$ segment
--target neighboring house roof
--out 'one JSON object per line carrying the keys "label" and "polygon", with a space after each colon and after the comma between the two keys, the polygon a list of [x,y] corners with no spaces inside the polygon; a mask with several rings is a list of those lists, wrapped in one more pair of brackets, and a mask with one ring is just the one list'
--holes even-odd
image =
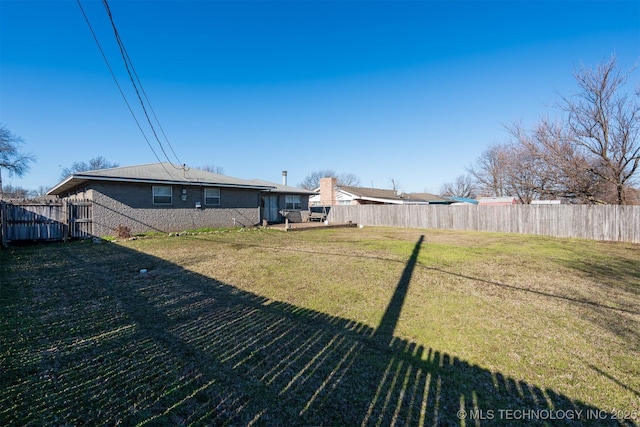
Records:
{"label": "neighboring house roof", "polygon": [[250,180],[257,185],[270,186],[271,188],[267,191],[286,194],[314,195],[318,194],[317,192],[297,187],[288,186],[257,179]]}
{"label": "neighboring house roof", "polygon": [[517,199],[513,196],[507,196],[505,197],[482,197],[478,200],[480,205],[494,205],[513,204],[517,204]]}
{"label": "neighboring house roof", "polygon": [[533,205],[557,205],[562,204],[562,201],[558,199],[553,199],[555,200],[532,200],[531,203]]}
{"label": "neighboring house roof", "polygon": [[[451,201],[436,195],[425,193],[398,193],[396,190],[346,186],[336,186],[336,198],[338,201],[343,200],[360,200],[379,203],[394,204],[446,204],[451,203]],[[319,187],[316,192],[320,191]],[[318,196],[317,201],[320,200]]]}
{"label": "neighboring house roof", "polygon": [[338,186],[337,191],[341,190],[351,195],[356,199],[393,204],[411,204],[444,203],[451,203],[448,201],[439,196],[427,193],[399,193],[395,190],[360,187]]}
{"label": "neighboring house roof", "polygon": [[263,182],[259,183],[253,181],[240,179],[182,166],[165,162],[151,164],[121,167],[74,173],[66,178],[51,189],[46,195],[61,195],[90,181],[125,182],[192,186],[190,185],[242,188],[246,189],[269,190],[276,188],[276,184]]}
{"label": "neighboring house roof", "polygon": [[406,200],[401,197],[395,190],[379,189],[362,187],[338,186],[335,190],[344,192],[353,197],[353,199],[357,199],[369,201],[389,203],[397,203],[399,204]]}
{"label": "neighboring house roof", "polygon": [[471,204],[476,205],[478,204],[478,200],[469,198],[453,196],[445,196],[444,198],[449,200],[453,202],[452,204],[461,205],[467,204],[467,205]]}
{"label": "neighboring house roof", "polygon": [[449,204],[453,202],[450,198],[432,194],[428,193],[410,193],[404,196],[414,199],[422,200],[431,204]]}

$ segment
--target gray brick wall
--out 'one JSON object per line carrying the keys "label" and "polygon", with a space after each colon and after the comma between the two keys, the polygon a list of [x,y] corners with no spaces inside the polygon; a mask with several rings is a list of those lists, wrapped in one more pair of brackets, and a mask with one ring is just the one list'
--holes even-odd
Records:
{"label": "gray brick wall", "polygon": [[[134,234],[152,231],[173,232],[209,227],[229,227],[252,226],[259,223],[259,192],[255,190],[238,190],[226,188],[220,188],[220,206],[208,206],[204,204],[204,191],[202,187],[172,186],[172,205],[153,205],[152,184],[98,183],[92,184],[92,189],[83,193],[90,196],[94,203],[93,207],[94,233],[99,236],[113,235],[115,228],[119,225],[129,226]],[[186,200],[182,200],[182,189],[186,189]],[[195,208],[197,200],[201,203],[202,208]]]}
{"label": "gray brick wall", "polygon": [[[200,202],[205,208],[204,197],[204,188],[197,186],[184,186],[176,185],[170,186],[172,190],[172,205],[153,204],[153,185],[149,184],[123,183],[95,182],[90,186],[94,190],[130,207],[147,209],[151,208],[158,209],[195,208],[196,202]],[[252,208],[259,206],[259,191],[251,190],[227,188],[220,188],[220,205],[209,207],[216,208]]]}

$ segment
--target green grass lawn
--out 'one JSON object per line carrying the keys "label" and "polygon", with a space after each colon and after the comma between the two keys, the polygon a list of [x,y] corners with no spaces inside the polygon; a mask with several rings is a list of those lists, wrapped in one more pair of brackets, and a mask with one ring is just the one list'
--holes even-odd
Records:
{"label": "green grass lawn", "polygon": [[97,243],[91,241],[14,247],[0,252],[0,425],[292,425],[386,426],[391,425],[637,425],[640,421],[640,245],[513,235],[382,228],[373,227],[286,232],[258,229]]}

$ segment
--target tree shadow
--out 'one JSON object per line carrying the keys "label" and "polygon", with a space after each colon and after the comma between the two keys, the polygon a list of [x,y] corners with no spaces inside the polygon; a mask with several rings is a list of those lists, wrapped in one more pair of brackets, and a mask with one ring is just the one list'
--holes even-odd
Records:
{"label": "tree shadow", "polygon": [[365,324],[261,297],[155,257],[111,244],[93,245],[86,241],[62,247],[34,269],[28,279],[20,275],[19,268],[2,267],[3,285],[13,297],[1,299],[1,362],[0,421],[5,425],[296,425],[384,426],[391,425],[512,425],[525,419],[529,425],[633,425],[630,420],[615,420],[610,413],[544,388],[476,366],[447,353],[393,336],[421,245],[418,240],[379,327],[375,330]]}

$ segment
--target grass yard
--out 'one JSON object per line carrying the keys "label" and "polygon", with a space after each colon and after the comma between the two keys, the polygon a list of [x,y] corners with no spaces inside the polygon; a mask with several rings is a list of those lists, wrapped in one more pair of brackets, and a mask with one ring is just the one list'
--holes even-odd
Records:
{"label": "grass yard", "polygon": [[382,228],[374,227],[283,232],[263,229],[97,243],[91,241],[14,247],[0,252],[0,425],[60,426],[257,425],[271,426],[506,425],[638,425],[640,421],[640,247],[636,245],[513,235]]}

